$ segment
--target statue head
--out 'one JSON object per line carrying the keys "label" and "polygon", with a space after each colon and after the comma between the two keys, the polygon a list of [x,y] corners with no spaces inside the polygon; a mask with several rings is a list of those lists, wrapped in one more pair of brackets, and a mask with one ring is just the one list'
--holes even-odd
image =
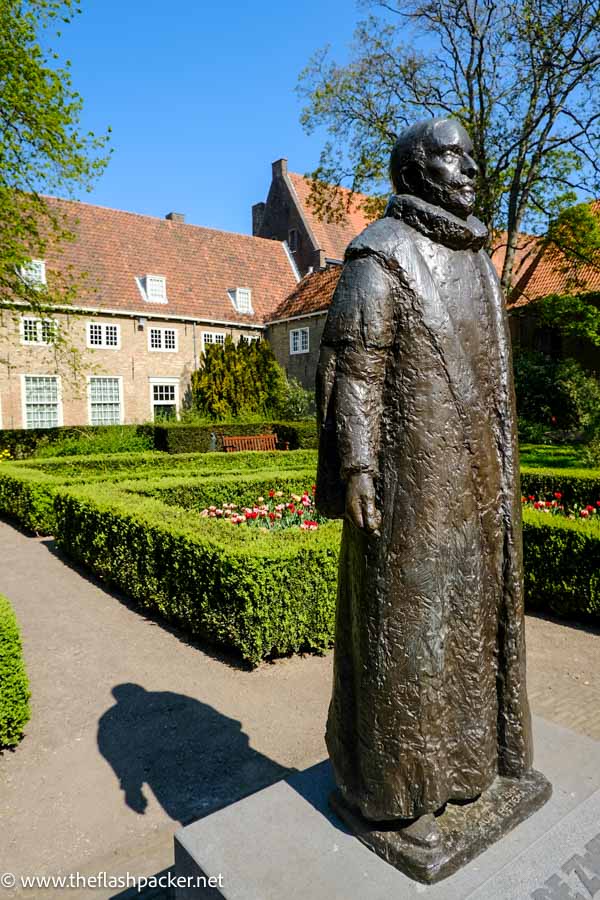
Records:
{"label": "statue head", "polygon": [[472,213],[475,200],[475,178],[479,170],[472,156],[473,148],[470,138],[460,123],[454,119],[438,118],[416,124],[404,130],[398,137],[392,151],[390,162],[390,173],[395,192],[414,195],[465,219]]}

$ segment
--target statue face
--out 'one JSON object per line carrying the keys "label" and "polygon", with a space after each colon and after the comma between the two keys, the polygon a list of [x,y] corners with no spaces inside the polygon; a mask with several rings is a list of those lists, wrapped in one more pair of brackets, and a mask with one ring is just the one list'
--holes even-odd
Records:
{"label": "statue face", "polygon": [[472,157],[473,149],[469,136],[459,123],[451,120],[445,120],[438,123],[428,136],[424,146],[425,158],[420,168],[421,180],[418,193],[423,199],[441,207],[465,220],[472,212],[475,200],[475,178],[479,170]]}

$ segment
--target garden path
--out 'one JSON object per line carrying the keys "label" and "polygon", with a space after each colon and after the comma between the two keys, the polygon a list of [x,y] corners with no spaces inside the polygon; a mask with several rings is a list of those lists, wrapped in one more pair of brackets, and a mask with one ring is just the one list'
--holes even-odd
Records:
{"label": "garden path", "polygon": [[[186,642],[177,632],[151,621],[74,568],[56,552],[50,539],[28,537],[0,520],[0,591],[11,600],[21,625],[32,692],[32,717],[20,747],[0,757],[0,815],[10,826],[0,831],[0,869],[19,875],[81,873],[153,875],[172,864],[173,834],[181,822],[188,822],[282,777],[289,770],[306,768],[326,756],[323,735],[330,686],[331,657],[293,657],[247,672],[230,658]],[[528,616],[527,630],[530,698],[535,713],[600,740],[600,632]],[[116,891],[74,890],[42,893],[71,899],[139,896]],[[2,896],[34,897],[42,894],[22,890]]]}

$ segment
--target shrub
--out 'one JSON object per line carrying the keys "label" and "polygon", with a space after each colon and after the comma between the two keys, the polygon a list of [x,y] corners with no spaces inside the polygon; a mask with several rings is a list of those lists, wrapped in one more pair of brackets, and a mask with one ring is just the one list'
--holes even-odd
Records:
{"label": "shrub", "polygon": [[315,391],[306,389],[302,385],[297,379],[288,377],[284,395],[277,411],[278,415],[285,420],[301,420],[315,417]]}
{"label": "shrub", "polygon": [[600,614],[600,522],[581,522],[524,511],[524,563],[526,602],[529,609],[548,610],[558,615],[573,618],[597,618]]}
{"label": "shrub", "polygon": [[25,667],[23,659],[20,635],[16,618],[9,601],[0,594],[0,747],[14,747],[21,739],[24,727],[30,717],[29,702],[30,695]]}
{"label": "shrub", "polygon": [[224,345],[209,345],[202,355],[200,368],[191,375],[192,406],[201,413],[217,420],[229,415],[238,416],[242,410],[255,411],[274,411],[280,409],[286,395],[286,379],[284,370],[277,362],[269,344],[266,340],[248,342],[242,338],[237,345],[228,335]]}

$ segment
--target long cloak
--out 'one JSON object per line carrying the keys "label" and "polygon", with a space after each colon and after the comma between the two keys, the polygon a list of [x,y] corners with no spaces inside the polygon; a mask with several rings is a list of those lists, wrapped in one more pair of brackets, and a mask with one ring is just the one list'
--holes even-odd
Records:
{"label": "long cloak", "polygon": [[339,569],[334,679],[326,738],[338,786],[347,800],[371,820],[410,818],[440,809],[448,800],[474,800],[499,774],[517,777],[531,768],[532,752],[530,715],[526,696],[520,491],[510,344],[505,308],[496,273],[483,247],[486,228],[474,217],[464,221],[413,196],[396,195],[384,216],[350,244],[325,328],[316,383],[320,436],[317,506],[330,517],[343,517],[345,485],[351,473],[366,472],[373,476],[382,523],[378,532],[370,536],[345,519]]}

